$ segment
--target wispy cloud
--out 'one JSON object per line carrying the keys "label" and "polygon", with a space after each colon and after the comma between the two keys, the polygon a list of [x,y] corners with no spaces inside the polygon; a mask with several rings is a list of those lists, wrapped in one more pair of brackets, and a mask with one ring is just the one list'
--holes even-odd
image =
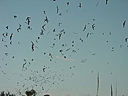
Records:
{"label": "wispy cloud", "polygon": [[62,57],[56,56],[57,59],[61,59],[71,61],[75,61],[75,59],[70,59]]}

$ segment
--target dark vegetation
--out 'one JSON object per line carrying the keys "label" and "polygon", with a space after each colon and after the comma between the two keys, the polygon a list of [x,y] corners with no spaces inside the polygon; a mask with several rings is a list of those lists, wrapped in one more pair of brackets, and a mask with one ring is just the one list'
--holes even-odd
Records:
{"label": "dark vegetation", "polygon": [[[26,95],[27,96],[36,96],[37,93],[36,92],[34,89],[29,90],[31,91],[27,90],[25,93]],[[3,90],[0,94],[0,96],[17,96],[14,94],[9,93],[11,92],[6,92],[6,94]],[[46,95],[43,96],[50,96],[46,94]],[[25,96],[25,95],[21,95],[24,96]]]}

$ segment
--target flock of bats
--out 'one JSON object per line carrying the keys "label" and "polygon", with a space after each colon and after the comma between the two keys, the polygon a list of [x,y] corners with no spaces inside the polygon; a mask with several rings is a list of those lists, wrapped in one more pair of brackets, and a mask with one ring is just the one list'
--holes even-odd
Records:
{"label": "flock of bats", "polygon": [[[43,70],[35,71],[37,70],[31,70],[30,74],[27,75],[29,75],[27,79],[25,77],[25,80],[32,81],[35,83],[34,86],[41,86],[42,90],[44,90],[46,91],[44,87],[42,86],[47,86],[49,83],[49,89],[47,89],[47,91],[50,90],[50,87],[55,84],[57,83],[58,84],[64,81],[68,78],[73,76],[75,74],[73,73],[72,73],[66,76],[59,74],[55,71],[49,70],[51,68],[48,66],[44,65],[42,69]],[[41,26],[40,32],[38,37],[37,38],[36,43],[38,43],[41,38],[41,36],[45,35],[45,33],[47,29],[45,28],[48,24],[49,23],[49,19],[47,15],[46,17],[46,11],[43,11],[43,13],[45,16],[44,20],[44,24],[42,25]],[[13,39],[14,33],[9,34],[8,32],[5,32],[1,34],[2,36],[1,40],[5,47],[8,48],[8,42],[6,40],[9,36],[9,44],[12,45],[13,45]],[[55,27],[52,31],[54,34],[55,32],[55,37],[57,36],[59,41],[60,39],[61,41],[62,36],[66,34],[66,33],[65,29],[59,30],[61,31],[57,34],[56,35],[56,31]],[[22,70],[27,70],[26,64],[28,67],[34,60],[34,58],[30,60],[32,61],[28,61],[25,59],[23,59],[24,63],[22,65]],[[31,26],[31,22],[32,18],[30,17],[26,17],[25,22],[26,25],[27,23],[27,29],[32,30],[33,30]],[[71,49],[69,46],[65,51],[69,52],[68,51],[72,50],[73,53],[75,53],[80,49],[76,49],[78,50],[72,49],[75,45],[75,41],[74,39],[71,43]],[[37,49],[38,47],[39,46],[35,46],[35,42],[33,41],[31,41],[31,51],[34,52],[36,47]],[[99,90],[99,73],[98,71],[97,80],[97,95],[95,96],[98,96]],[[44,55],[48,55],[50,58],[50,60],[51,62],[53,57],[52,53],[43,52]],[[62,49],[59,50],[59,51],[61,55],[62,55],[64,59],[67,59],[67,57],[64,53]],[[22,32],[22,24],[17,25],[19,26],[16,30],[19,34],[21,30]],[[56,13],[62,16],[62,12],[61,14],[59,10],[59,6],[56,6]],[[96,25],[94,22],[91,26],[92,30],[95,30]],[[82,30],[83,32],[86,31],[87,27],[87,25],[85,24]],[[123,29],[124,28],[126,24],[126,20],[124,20],[122,24]],[[54,43],[49,47],[54,48],[56,45],[56,43]],[[81,8],[82,7],[82,3],[79,3],[77,7]],[[89,35],[94,34],[92,33],[87,33],[86,36],[88,39]],[[81,59],[81,63],[85,63],[87,59],[83,59],[82,61]],[[14,15],[13,19],[17,19],[19,17],[16,15]],[[5,26],[5,29],[8,30],[9,30],[10,27],[9,26]],[[111,87],[111,96],[113,96],[112,84]],[[123,40],[126,42],[128,42],[128,37],[127,37]],[[4,55],[7,56],[10,54],[7,52],[5,52]],[[81,38],[78,39],[82,42],[84,42],[85,41]],[[72,69],[76,67],[75,66],[72,66],[68,69]],[[69,6],[70,6],[70,2],[67,2],[66,5]],[[62,47],[68,46],[66,44],[62,44]],[[60,21],[58,25],[60,27],[62,24]],[[108,4],[108,0],[106,0],[106,5]],[[2,72],[4,74],[6,74],[3,69]],[[25,88],[25,84],[24,84],[21,86]],[[74,35],[77,35],[77,33],[73,32]],[[44,75],[43,77],[41,71],[45,74]],[[99,2],[97,2],[96,6],[98,6]],[[114,47],[112,47],[112,51],[114,51]],[[16,56],[12,56],[13,60],[15,57]],[[22,74],[19,75],[24,78]],[[17,84],[18,86],[20,82],[17,82]],[[54,2],[57,0],[51,0]],[[92,55],[95,55],[95,53],[92,53]],[[63,69],[60,71],[64,71],[64,69]],[[111,35],[111,32],[108,34]],[[21,92],[18,93],[21,95]],[[18,43],[19,44],[20,44],[19,40]],[[95,21],[95,19],[92,20]],[[56,38],[53,39],[56,40]],[[4,60],[3,57],[2,60]],[[55,81],[58,80],[57,82]],[[103,32],[102,34],[104,34]],[[23,82],[22,80],[21,82]],[[7,63],[6,64],[7,66]],[[50,71],[47,71],[48,70]],[[93,71],[92,72],[93,74]],[[64,77],[66,78],[63,78]],[[27,86],[26,87],[27,89]]]}

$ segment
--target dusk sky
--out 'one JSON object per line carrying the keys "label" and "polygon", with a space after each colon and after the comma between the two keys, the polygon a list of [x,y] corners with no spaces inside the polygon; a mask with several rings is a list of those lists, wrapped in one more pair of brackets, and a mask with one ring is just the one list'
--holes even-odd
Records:
{"label": "dusk sky", "polygon": [[44,94],[49,94],[52,96],[96,96],[97,92],[97,78],[99,72],[99,89],[98,96],[111,96],[111,84],[113,89],[113,96],[128,96],[128,0],[108,0],[106,3],[106,0],[0,0],[0,66],[0,92],[4,91],[13,93],[20,96],[20,91],[23,96],[26,90],[31,90],[32,88],[37,91],[37,96],[41,96]]}

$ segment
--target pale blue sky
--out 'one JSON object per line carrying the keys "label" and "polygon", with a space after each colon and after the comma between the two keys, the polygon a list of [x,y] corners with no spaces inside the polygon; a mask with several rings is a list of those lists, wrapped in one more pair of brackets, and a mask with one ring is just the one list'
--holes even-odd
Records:
{"label": "pale blue sky", "polygon": [[[50,0],[0,0],[0,61],[0,90],[10,91],[16,94],[18,89],[23,93],[28,89],[34,88],[38,92],[38,96],[42,96],[42,94],[48,93],[52,96],[66,96],[70,94],[70,96],[92,96],[96,95],[97,81],[97,72],[99,72],[100,80],[99,96],[106,96],[110,95],[110,87],[112,83],[114,94],[115,96],[116,84],[117,82],[118,96],[128,96],[128,69],[128,59],[127,61],[128,53],[128,42],[125,42],[125,38],[128,37],[128,28],[127,24],[128,16],[128,0],[108,0],[108,4],[106,5],[104,0],[58,0],[54,1]],[[31,17],[30,22],[30,26],[33,30],[27,29],[28,25],[25,23],[27,17]],[[40,35],[41,30],[41,26],[46,24],[45,28],[44,35]],[[60,40],[56,35],[59,34],[63,28],[66,34],[62,33],[62,36]],[[10,45],[10,40],[9,40],[11,33],[13,33],[12,40],[12,45]],[[31,40],[34,44],[34,52],[32,52],[31,45],[32,45]],[[19,24],[21,24],[21,29],[19,33],[17,32],[17,28],[19,28]],[[47,15],[49,21],[48,23],[44,22]],[[8,33],[8,36],[3,37],[2,33]],[[56,6],[60,7],[57,15]],[[126,19],[125,27],[123,29],[123,23]],[[86,24],[87,29],[84,32],[83,29]],[[61,48],[63,51],[63,56],[59,51]],[[25,69],[22,65],[25,63],[24,59],[26,59]],[[82,5],[81,9],[78,7],[80,2]],[[92,26],[95,23],[95,28],[93,31]],[[44,66],[47,67],[43,73]],[[52,54],[53,59],[48,55]],[[6,26],[10,26],[7,31]],[[62,48],[62,44],[67,45]],[[65,3],[69,2],[68,7]],[[73,54],[72,50],[77,51]],[[89,34],[88,38],[86,37],[88,32]],[[55,46],[51,48],[54,42]],[[62,16],[58,15],[62,12]],[[14,19],[14,15],[18,17]],[[66,51],[69,47],[70,51]],[[4,55],[8,52],[8,56]],[[59,26],[58,25],[59,23],[63,23]],[[52,31],[55,27],[55,32]],[[64,56],[67,56],[65,61]],[[83,41],[81,43],[80,37]],[[41,89],[43,85],[44,90]],[[43,13],[45,10],[46,14]],[[38,41],[38,36],[40,38]],[[5,46],[7,44],[8,48]],[[84,61],[83,63],[80,61]],[[36,39],[38,42],[37,44]],[[74,41],[74,43],[71,42]],[[46,53],[46,55],[43,54]]]}

